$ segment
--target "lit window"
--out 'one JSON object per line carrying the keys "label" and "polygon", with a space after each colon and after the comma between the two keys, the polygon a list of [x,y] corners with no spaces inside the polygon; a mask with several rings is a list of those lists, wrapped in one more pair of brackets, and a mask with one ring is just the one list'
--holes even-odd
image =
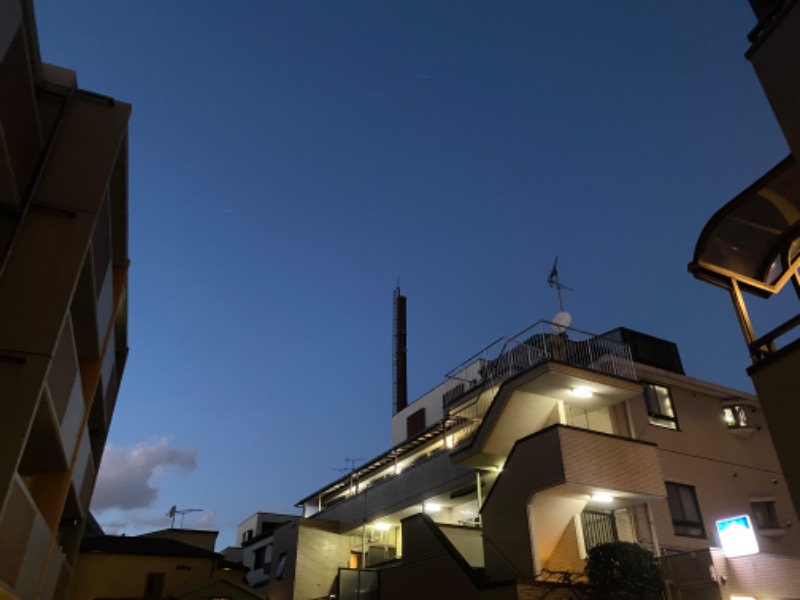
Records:
{"label": "lit window", "polygon": [[705,530],[694,486],[666,482],[668,502],[674,529],[676,535],[701,538],[705,538]]}
{"label": "lit window", "polygon": [[723,409],[725,422],[729,428],[743,428],[748,426],[746,409],[742,406],[730,406]]}
{"label": "lit window", "polygon": [[776,510],[775,501],[767,500],[752,501],[751,505],[753,512],[754,521],[758,529],[779,529],[781,527]]}
{"label": "lit window", "polygon": [[662,386],[650,383],[644,383],[644,394],[650,424],[671,429],[677,429],[677,420],[670,392],[667,387]]}

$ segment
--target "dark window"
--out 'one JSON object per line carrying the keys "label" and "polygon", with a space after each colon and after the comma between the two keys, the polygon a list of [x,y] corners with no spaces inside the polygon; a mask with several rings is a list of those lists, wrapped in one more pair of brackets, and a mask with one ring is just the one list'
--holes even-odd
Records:
{"label": "dark window", "polygon": [[694,487],[689,485],[666,482],[668,502],[674,529],[676,535],[705,538],[705,530]]}
{"label": "dark window", "polygon": [[426,423],[425,412],[425,408],[421,408],[416,411],[407,417],[407,437],[411,437],[424,431]]}
{"label": "dark window", "polygon": [[258,548],[254,551],[254,562],[253,569],[258,569],[264,566],[266,553],[266,546]]}
{"label": "dark window", "polygon": [[585,545],[587,551],[600,544],[617,541],[618,537],[616,525],[616,520],[613,513],[609,511],[584,511],[582,514],[582,522]]}
{"label": "dark window", "polygon": [[247,529],[249,530],[244,531],[242,535],[242,538],[241,543],[244,544],[252,539],[253,535],[253,530],[251,529]]}
{"label": "dark window", "polygon": [[165,575],[164,573],[148,573],[146,580],[144,594],[144,599],[151,600],[159,599],[162,597]]}
{"label": "dark window", "polygon": [[284,578],[287,556],[285,552],[279,555],[279,557],[275,572],[275,579],[282,579]]}
{"label": "dark window", "polygon": [[666,387],[650,383],[644,383],[644,393],[646,405],[650,423],[657,426],[673,429],[677,429],[677,420],[674,407],[669,389]]}
{"label": "dark window", "polygon": [[774,501],[766,500],[761,501],[755,501],[751,502],[755,524],[760,529],[779,529],[781,526],[777,514]]}

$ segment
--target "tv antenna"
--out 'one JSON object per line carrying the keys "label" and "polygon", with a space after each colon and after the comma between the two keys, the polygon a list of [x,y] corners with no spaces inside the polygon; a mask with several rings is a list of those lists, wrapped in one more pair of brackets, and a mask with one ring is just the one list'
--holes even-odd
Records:
{"label": "tv antenna", "polygon": [[552,321],[552,328],[558,333],[562,333],[570,326],[572,319],[571,315],[564,309],[562,294],[562,289],[571,291],[575,291],[568,286],[560,282],[557,268],[558,258],[556,255],[553,266],[547,280],[550,287],[555,287],[557,292],[559,303],[560,312],[555,315]]}
{"label": "tv antenna", "polygon": [[335,468],[336,471],[354,473],[356,469],[356,464],[362,462],[367,459],[359,458],[352,458],[346,457],[344,460],[347,466],[343,467]]}
{"label": "tv antenna", "polygon": [[184,520],[186,513],[198,512],[202,512],[204,509],[178,509],[176,505],[172,505],[166,516],[171,518],[171,523],[170,528],[174,528],[175,521],[176,515],[180,515],[180,529],[183,529]]}

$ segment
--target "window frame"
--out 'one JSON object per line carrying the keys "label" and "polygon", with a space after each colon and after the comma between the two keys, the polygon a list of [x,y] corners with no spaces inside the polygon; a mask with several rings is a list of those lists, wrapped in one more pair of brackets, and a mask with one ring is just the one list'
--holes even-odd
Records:
{"label": "window frame", "polygon": [[747,411],[747,407],[743,405],[728,405],[723,407],[723,416],[726,424],[729,429],[744,429],[752,427],[749,422]]}
{"label": "window frame", "polygon": [[279,580],[285,578],[285,573],[287,558],[287,553],[282,551],[279,556],[275,571],[274,579]]}
{"label": "window frame", "polygon": [[[667,429],[676,430],[680,430],[679,426],[676,408],[670,388],[666,386],[652,382],[642,382],[644,399],[649,421],[651,425]],[[663,390],[663,395],[659,395],[658,390]],[[668,401],[664,404],[663,399]]]}
{"label": "window frame", "polygon": [[[665,482],[667,493],[667,501],[675,535],[683,537],[690,537],[700,539],[707,539],[706,529],[696,492],[696,488],[691,485],[674,482]],[[696,513],[698,519],[687,518],[692,511]],[[692,532],[699,529],[699,533]],[[680,508],[679,514],[675,514]]]}
{"label": "window frame", "polygon": [[[752,520],[757,530],[771,530],[782,529],[783,527],[777,513],[776,501],[772,498],[751,498],[750,502],[753,519]],[[765,515],[756,508],[757,504],[766,507],[767,519],[758,518]]]}

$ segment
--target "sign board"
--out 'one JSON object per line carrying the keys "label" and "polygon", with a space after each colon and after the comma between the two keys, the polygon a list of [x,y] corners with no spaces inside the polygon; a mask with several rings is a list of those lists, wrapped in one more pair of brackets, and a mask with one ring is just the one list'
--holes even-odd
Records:
{"label": "sign board", "polygon": [[742,515],[717,521],[716,525],[723,551],[726,557],[734,557],[748,555],[758,553],[759,549],[754,530],[749,516]]}

